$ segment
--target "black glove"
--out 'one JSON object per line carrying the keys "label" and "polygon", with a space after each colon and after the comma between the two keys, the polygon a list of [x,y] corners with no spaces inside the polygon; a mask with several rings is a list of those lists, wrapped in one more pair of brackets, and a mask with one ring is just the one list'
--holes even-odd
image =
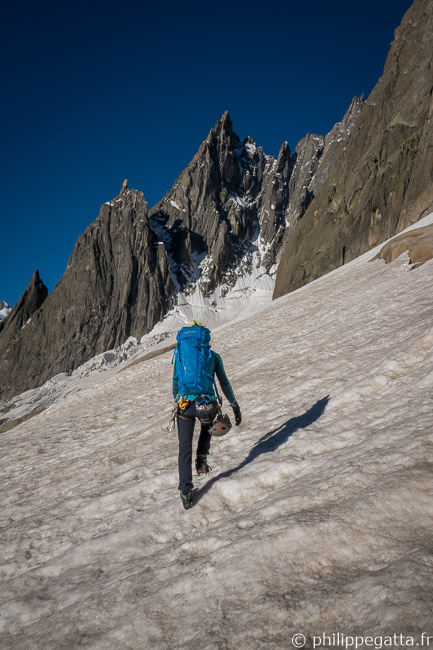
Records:
{"label": "black glove", "polygon": [[231,408],[233,408],[233,410],[235,419],[235,423],[237,427],[238,426],[241,424],[242,420],[242,416],[241,411],[239,405]]}

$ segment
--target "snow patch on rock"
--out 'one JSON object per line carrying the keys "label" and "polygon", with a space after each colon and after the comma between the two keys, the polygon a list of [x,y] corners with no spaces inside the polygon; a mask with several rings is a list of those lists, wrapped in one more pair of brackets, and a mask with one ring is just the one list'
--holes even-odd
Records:
{"label": "snow patch on rock", "polygon": [[6,301],[1,301],[0,304],[0,321],[4,320],[9,314],[12,308],[10,306]]}

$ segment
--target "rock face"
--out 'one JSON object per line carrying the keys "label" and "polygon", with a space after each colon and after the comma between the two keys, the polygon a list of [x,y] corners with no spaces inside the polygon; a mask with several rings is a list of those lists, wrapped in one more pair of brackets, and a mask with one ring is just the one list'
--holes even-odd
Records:
{"label": "rock face", "polygon": [[384,246],[377,257],[385,260],[386,264],[396,260],[403,252],[408,252],[410,261],[415,267],[420,266],[430,259],[433,259],[433,225],[429,225],[403,234],[393,239]]}
{"label": "rock face", "polygon": [[25,293],[4,323],[0,336],[0,373],[2,377],[1,394],[3,398],[41,384],[50,377],[60,372],[68,372],[95,355],[118,345],[131,335],[140,336],[149,331],[171,306],[174,292],[170,277],[165,249],[157,240],[149,225],[146,202],[141,192],[128,189],[124,183],[120,195],[111,202],[102,206],[98,217],[79,238],[69,260],[65,273],[50,295],[35,273]]}
{"label": "rock face", "polygon": [[118,197],[102,206],[99,216],[78,239],[63,276],[51,294],[42,293],[39,302],[23,296],[14,316],[7,319],[8,329],[0,333],[0,400],[40,385],[57,373],[71,371],[97,354],[120,345],[131,335],[139,338],[151,330],[176,303],[177,296],[199,290],[201,299],[213,300],[212,294],[217,288],[222,297],[240,279],[265,277],[272,282],[281,248],[288,218],[293,229],[326,176],[316,177],[342,144],[362,106],[362,100],[354,100],[343,121],[326,137],[308,136],[292,157],[288,144],[284,142],[276,159],[264,154],[251,137],[241,141],[234,131],[227,111],[211,131],[186,169],[180,174],[173,187],[149,213],[142,193],[128,188],[125,180]]}
{"label": "rock face", "polygon": [[433,209],[433,0],[415,0],[395,34],[382,76],[368,99],[345,144],[336,151],[325,178],[284,250],[278,270],[274,298],[291,291],[356,257],[420,219]]}
{"label": "rock face", "polygon": [[223,282],[230,286],[235,282],[235,270],[249,252],[260,249],[261,255],[259,261],[267,270],[274,264],[285,227],[285,212],[289,198],[288,183],[292,167],[290,150],[286,142],[282,145],[277,161],[271,156],[266,156],[251,138],[247,138],[242,142],[234,132],[230,117],[227,111],[209,134],[192,161],[175,182],[174,186],[150,212],[152,226],[164,242],[171,256],[172,268],[180,288],[184,289],[200,275],[200,283],[203,294],[207,295]]}
{"label": "rock face", "polygon": [[290,201],[286,215],[287,229],[284,240],[288,241],[296,226],[320,188],[326,180],[329,170],[342,144],[346,140],[364,105],[363,95],[361,98],[355,97],[343,118],[325,137],[315,134],[309,134],[298,143],[292,159],[294,165],[289,184]]}
{"label": "rock face", "polygon": [[264,154],[251,137],[241,141],[234,131],[229,114],[225,113],[202,144],[196,156],[175,182],[174,186],[150,212],[150,221],[159,238],[163,240],[169,253],[176,283],[181,290],[188,292],[188,287],[198,280],[202,294],[207,297],[218,286],[232,287],[239,276],[250,271],[253,264],[269,273],[277,263],[284,236],[294,229],[326,176],[326,171],[336,152],[348,134],[363,106],[363,100],[355,98],[345,116],[326,137],[309,135],[298,146],[293,157],[286,141],[281,147],[277,158]]}

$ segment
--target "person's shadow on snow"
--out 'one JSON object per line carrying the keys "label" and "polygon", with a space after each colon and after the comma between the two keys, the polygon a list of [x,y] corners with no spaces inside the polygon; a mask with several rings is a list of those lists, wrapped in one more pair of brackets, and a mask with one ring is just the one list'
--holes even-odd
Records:
{"label": "person's shadow on snow", "polygon": [[327,396],[318,401],[302,415],[290,419],[276,429],[264,434],[252,448],[245,459],[234,468],[222,472],[210,480],[194,494],[194,502],[197,503],[211,488],[218,480],[229,477],[240,470],[263,454],[269,453],[274,451],[288,440],[297,430],[306,428],[319,419],[323,414],[330,399],[329,394]]}

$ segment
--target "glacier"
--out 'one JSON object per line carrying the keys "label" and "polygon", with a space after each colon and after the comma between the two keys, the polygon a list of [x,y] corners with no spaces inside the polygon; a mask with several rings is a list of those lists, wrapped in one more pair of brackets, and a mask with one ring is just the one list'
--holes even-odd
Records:
{"label": "glacier", "polygon": [[[191,511],[183,511],[177,491],[177,442],[175,434],[164,432],[172,407],[170,350],[128,366],[129,360],[109,370],[75,378],[68,389],[38,415],[1,434],[1,484],[0,647],[11,649],[88,647],[97,650],[159,648],[164,649],[289,648],[303,638],[310,649],[321,634],[368,635],[377,639],[403,633],[421,645],[431,628],[433,461],[433,304],[431,300],[433,260],[413,270],[405,254],[389,265],[375,258],[377,248],[295,292],[212,329],[212,346],[221,356],[245,418],[241,426],[213,443],[210,458],[213,475],[197,482],[198,502]],[[411,228],[433,223],[432,214]]]}

